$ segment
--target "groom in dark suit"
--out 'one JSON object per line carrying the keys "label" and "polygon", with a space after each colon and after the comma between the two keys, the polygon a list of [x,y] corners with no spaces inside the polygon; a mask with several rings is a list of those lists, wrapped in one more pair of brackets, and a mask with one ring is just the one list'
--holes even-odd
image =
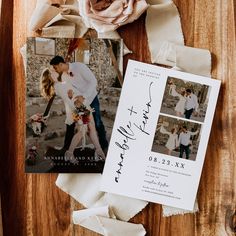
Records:
{"label": "groom in dark suit", "polygon": [[[96,85],[97,87],[97,81],[94,75],[90,69],[84,64],[79,62],[71,63],[66,63],[64,59],[60,56],[56,56],[50,61],[50,65],[52,65],[57,73],[58,73],[62,76],[62,80],[65,80],[71,83],[72,87],[78,91],[79,91],[82,96],[86,97],[86,99],[90,105],[94,110],[93,115],[97,132],[98,134],[100,144],[103,150],[108,148],[108,142],[106,138],[106,133],[104,125],[101,118],[99,101],[98,99]],[[66,125],[66,132],[63,150],[68,150],[74,135],[75,127],[75,122],[71,120],[67,116]]]}

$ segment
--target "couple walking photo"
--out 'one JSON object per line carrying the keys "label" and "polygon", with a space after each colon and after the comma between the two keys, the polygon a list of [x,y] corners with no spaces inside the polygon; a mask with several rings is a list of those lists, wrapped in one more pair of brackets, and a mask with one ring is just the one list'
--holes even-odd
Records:
{"label": "couple walking photo", "polygon": [[61,39],[29,38],[27,42],[27,118],[26,125],[27,129],[26,148],[26,172],[102,172],[107,151],[112,128],[121,88],[120,83],[122,53],[120,40],[81,39]]}
{"label": "couple walking photo", "polygon": [[155,152],[162,153],[168,155],[191,160],[195,160],[198,149],[199,142],[200,136],[201,125],[196,123],[188,122],[181,120],[165,116],[160,116],[158,122],[154,140],[153,142],[152,151]]}
{"label": "couple walking photo", "polygon": [[208,99],[210,94],[210,90],[209,86],[196,83],[175,78],[170,78],[170,76],[167,80],[165,91],[162,104],[161,111],[163,113],[180,117],[191,120],[195,120],[197,121],[204,122],[205,117],[208,103]]}

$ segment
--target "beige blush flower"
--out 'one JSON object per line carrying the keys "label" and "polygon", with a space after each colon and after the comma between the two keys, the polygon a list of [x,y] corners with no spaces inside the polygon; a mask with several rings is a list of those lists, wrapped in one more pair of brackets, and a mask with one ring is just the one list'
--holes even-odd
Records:
{"label": "beige blush flower", "polygon": [[135,20],[147,9],[148,5],[145,0],[78,0],[79,4],[80,15],[82,16],[83,20],[87,27],[94,28],[97,32],[102,33],[116,30],[119,27],[125,24],[131,23]]}

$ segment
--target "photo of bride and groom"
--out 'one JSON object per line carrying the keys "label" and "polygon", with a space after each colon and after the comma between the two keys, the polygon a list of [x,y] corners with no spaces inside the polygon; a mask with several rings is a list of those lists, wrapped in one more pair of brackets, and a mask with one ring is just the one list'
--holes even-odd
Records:
{"label": "photo of bride and groom", "polygon": [[201,134],[201,124],[190,122],[186,122],[186,121],[170,117],[160,115],[157,126],[154,140],[153,142],[152,151],[168,155],[195,161],[198,149],[199,142]]}
{"label": "photo of bride and groom", "polygon": [[192,82],[190,81],[186,81],[176,78],[169,77],[167,80],[165,91],[164,95],[161,109],[161,113],[163,113],[180,117],[187,119],[194,120],[201,122],[204,122],[205,117],[208,104],[208,100],[210,93],[210,87],[206,85]]}
{"label": "photo of bride and groom", "polygon": [[[109,100],[108,92],[119,95],[120,89],[119,87],[110,88],[119,82],[116,69],[120,64],[119,60],[122,60],[120,42],[114,42],[98,40],[82,40],[56,39],[55,45],[58,55],[52,56],[39,54],[32,52],[32,43],[37,43],[35,39],[30,38],[27,51],[31,51],[27,65],[27,74],[31,72],[35,73],[35,69],[40,77],[36,80],[29,76],[28,83],[40,94],[32,96],[28,90],[27,102],[28,100],[27,113],[28,118],[27,125],[28,129],[27,138],[26,172],[101,172],[104,164],[108,147],[108,138],[107,129],[111,130],[113,123],[113,117],[109,116],[103,117],[106,112],[107,100]],[[50,43],[50,48],[52,43],[47,40],[41,39],[45,44]],[[111,104],[115,111],[118,101],[115,103]],[[98,62],[103,57],[104,65]],[[116,57],[109,55],[115,51]],[[35,58],[39,60],[31,64]],[[112,52],[107,47],[113,48]],[[41,73],[38,72],[39,68],[41,68]],[[38,103],[34,101],[44,101]],[[114,61],[115,58],[119,59]]]}
{"label": "photo of bride and groom", "polygon": [[[65,160],[67,160],[74,164],[78,164],[79,162],[74,155],[74,150],[87,133],[91,140],[95,148],[95,159],[105,160],[105,155],[103,150],[107,149],[108,145],[105,129],[100,114],[100,106],[97,94],[97,81],[94,75],[91,71],[85,64],[78,62],[70,63],[66,63],[64,58],[60,56],[56,56],[50,60],[51,67],[44,70],[40,81],[41,93],[45,99],[49,99],[56,95],[60,97],[64,102],[66,113],[66,130],[64,142],[62,149],[65,153]],[[77,128],[76,134],[75,132],[75,128]]]}

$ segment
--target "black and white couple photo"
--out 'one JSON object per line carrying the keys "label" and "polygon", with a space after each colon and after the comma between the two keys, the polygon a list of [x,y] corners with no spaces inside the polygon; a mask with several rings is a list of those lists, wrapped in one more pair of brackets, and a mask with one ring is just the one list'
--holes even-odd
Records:
{"label": "black and white couple photo", "polygon": [[196,123],[192,122],[188,122],[175,118],[160,115],[157,126],[154,140],[153,142],[152,151],[168,155],[195,161],[198,149],[201,133],[201,124]]}
{"label": "black and white couple photo", "polygon": [[186,81],[176,78],[169,77],[167,80],[165,91],[164,95],[161,109],[161,113],[163,113],[180,117],[187,119],[194,120],[201,122],[204,122],[205,117],[208,104],[208,101],[210,93],[210,87],[206,85],[192,82],[190,81]]}
{"label": "black and white couple photo", "polygon": [[60,39],[28,38],[27,45],[27,113],[26,172],[101,172],[105,161],[111,131],[119,98],[121,88],[122,56],[122,46],[120,42],[116,40],[84,39]]}

